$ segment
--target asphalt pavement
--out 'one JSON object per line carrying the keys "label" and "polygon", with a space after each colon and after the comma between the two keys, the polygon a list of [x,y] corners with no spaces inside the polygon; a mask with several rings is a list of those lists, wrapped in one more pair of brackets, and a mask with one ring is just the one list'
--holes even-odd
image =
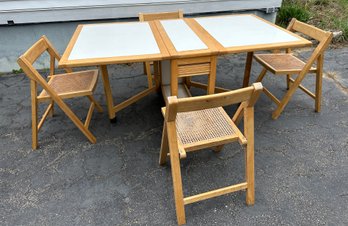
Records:
{"label": "asphalt pavement", "polygon": [[[91,144],[57,106],[54,118],[48,118],[39,134],[39,149],[33,152],[31,148],[31,115],[29,80],[24,74],[7,74],[0,77],[0,225],[176,225],[176,221],[170,165],[158,166],[163,120],[160,110],[164,103],[160,94],[154,93],[118,113],[117,123],[111,124],[108,118],[101,78],[96,89],[96,99],[103,105],[104,113],[94,113],[90,126],[91,131],[97,138],[97,144]],[[245,192],[238,192],[186,206],[187,225],[348,225],[348,54],[348,48],[330,49],[326,54],[322,110],[319,114],[314,112],[314,101],[301,91],[297,91],[277,121],[270,118],[275,106],[265,95],[261,96],[255,107],[255,179],[256,201],[254,206],[245,205]],[[181,163],[185,196],[244,181],[244,150],[236,143],[228,145],[219,153],[206,150],[190,154]],[[147,85],[142,64],[108,66],[115,102],[121,101],[144,89]],[[217,86],[233,89],[238,88],[242,85],[245,54],[218,57]],[[285,78],[267,75],[263,84],[280,97],[286,92]],[[72,109],[83,119],[88,110],[88,98],[68,100]],[[314,76],[308,76],[303,84],[314,90]],[[261,68],[256,62],[253,66],[251,81],[255,79]],[[192,93],[196,95],[204,94],[201,90],[193,89]],[[231,115],[236,108],[232,106],[226,109]]]}

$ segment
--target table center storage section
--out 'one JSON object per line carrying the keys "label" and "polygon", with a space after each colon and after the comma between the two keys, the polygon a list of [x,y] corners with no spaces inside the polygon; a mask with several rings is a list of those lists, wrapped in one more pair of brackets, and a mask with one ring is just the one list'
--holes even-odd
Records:
{"label": "table center storage section", "polygon": [[200,50],[208,49],[208,47],[201,40],[197,35],[198,34],[194,33],[184,20],[162,20],[164,21],[160,21],[160,22],[164,29],[174,46],[177,52],[187,51]]}
{"label": "table center storage section", "polygon": [[210,93],[213,93],[215,87],[216,63],[217,49],[210,43],[205,40],[194,30],[186,20],[170,20],[156,21],[156,25],[166,46],[171,57],[169,60],[162,61],[162,69],[161,73],[162,77],[162,92],[165,102],[169,96],[187,97],[190,96],[189,88],[191,84],[190,78],[193,76],[204,75],[208,75],[208,85],[210,89]]}

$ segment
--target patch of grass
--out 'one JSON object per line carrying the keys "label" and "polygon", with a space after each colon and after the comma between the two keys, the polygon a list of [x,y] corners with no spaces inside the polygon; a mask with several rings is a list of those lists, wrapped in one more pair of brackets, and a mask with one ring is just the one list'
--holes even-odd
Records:
{"label": "patch of grass", "polygon": [[343,32],[343,36],[346,41],[348,41],[348,16],[346,21],[343,21],[337,18],[333,18],[332,21],[333,25],[330,26],[337,28],[335,29],[340,30]]}
{"label": "patch of grass", "polygon": [[23,71],[20,67],[20,69],[16,70],[18,69],[13,69],[12,72],[14,74],[19,74],[23,73]]}
{"label": "patch of grass", "polygon": [[325,30],[336,31],[343,31],[343,41],[348,41],[348,0],[283,0],[283,4],[278,14],[277,23],[282,26],[286,26],[288,24],[292,17],[294,17],[301,21],[308,23]]}
{"label": "patch of grass", "polygon": [[344,35],[345,40],[348,40],[348,22],[341,25],[341,26],[343,33],[343,37]]}
{"label": "patch of grass", "polygon": [[286,27],[293,17],[300,21],[304,22],[308,22],[311,16],[310,12],[307,9],[297,2],[295,2],[289,3],[285,1],[282,6],[278,13],[277,22],[277,24],[281,25],[282,27]]}
{"label": "patch of grass", "polygon": [[313,4],[316,5],[323,5],[321,6],[329,5],[330,1],[331,0],[313,0]]}

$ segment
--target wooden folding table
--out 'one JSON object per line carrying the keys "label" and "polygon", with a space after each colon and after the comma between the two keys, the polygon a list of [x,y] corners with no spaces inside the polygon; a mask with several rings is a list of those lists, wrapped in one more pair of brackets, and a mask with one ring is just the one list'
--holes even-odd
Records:
{"label": "wooden folding table", "polygon": [[[215,87],[217,55],[247,52],[247,56],[243,86],[248,86],[251,69],[251,64],[254,51],[291,48],[309,46],[311,42],[285,29],[279,27],[254,15],[229,15],[227,16],[220,16],[145,22],[111,23],[84,25],[78,26],[70,42],[59,63],[63,67],[92,66],[100,66],[102,75],[107,103],[109,118],[114,119],[118,111],[126,107],[152,92],[156,89],[150,77],[148,81],[148,88],[120,104],[114,106],[113,98],[108,76],[107,65],[112,64],[151,61],[162,61],[162,90],[165,98],[171,95],[182,97],[190,95],[186,86],[195,86],[207,89],[209,94],[226,90]],[[208,85],[190,81],[189,77],[204,74],[209,74]]]}
{"label": "wooden folding table", "polygon": [[103,81],[107,104],[109,117],[112,121],[116,116],[116,112],[126,107],[152,92],[157,88],[152,83],[152,78],[148,82],[148,88],[127,100],[115,106],[109,81],[109,77],[107,69],[107,65],[114,64],[135,62],[156,61],[162,60],[169,57],[168,52],[153,22],[128,22],[126,23],[109,23],[99,24],[79,25],[76,30],[72,38],[59,63],[60,67],[95,66],[100,66]]}

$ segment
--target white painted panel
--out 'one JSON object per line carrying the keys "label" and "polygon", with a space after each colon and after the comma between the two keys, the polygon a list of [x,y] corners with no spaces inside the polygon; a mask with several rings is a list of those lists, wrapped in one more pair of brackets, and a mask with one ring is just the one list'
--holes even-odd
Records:
{"label": "white painted panel", "polygon": [[220,4],[235,3],[235,5],[239,5],[239,9],[251,9],[271,7],[280,7],[281,3],[281,0],[242,0],[244,1],[238,0],[130,0],[65,0],[0,0],[1,6],[6,10],[21,10],[40,9],[65,8],[73,9],[74,8],[82,8],[82,6],[89,7],[94,7],[119,6],[133,6],[156,5],[160,5],[164,4],[168,5],[177,4],[194,4],[205,3]]}
{"label": "white painted panel", "polygon": [[[187,89],[186,89],[184,84],[178,84],[178,93],[177,97],[180,98],[184,98],[192,96],[188,93]],[[174,96],[172,95],[171,94],[171,86],[169,85],[163,85],[162,88],[163,93],[162,94],[165,99],[171,96]]]}
{"label": "white painted panel", "polygon": [[163,20],[165,21],[161,21],[161,23],[173,44],[175,48],[178,52],[182,51],[197,50],[207,49],[208,48],[183,20]]}
{"label": "white painted panel", "polygon": [[163,60],[161,64],[161,70],[162,68],[161,74],[162,78],[161,79],[162,85],[170,85],[171,77],[171,69],[170,60]]}
{"label": "white painted panel", "polygon": [[279,8],[281,4],[282,0],[197,0],[110,0],[0,0],[0,24],[7,24],[7,21],[14,21],[14,24],[62,21],[71,21],[121,18],[138,17],[138,12],[153,12],[174,11],[179,9],[183,10],[185,14],[192,14],[210,12],[252,10],[264,10],[267,8]]}
{"label": "white painted panel", "polygon": [[145,22],[146,23],[116,23],[92,25],[84,26],[81,31],[73,49],[69,57],[69,60],[85,59],[92,58],[100,58],[124,56],[155,54],[160,53],[160,51],[149,24]]}
{"label": "white painted panel", "polygon": [[297,41],[299,41],[299,39],[289,34],[288,33],[250,15],[242,15],[238,16],[209,17],[205,18],[197,18],[196,21],[206,30],[221,44],[225,47],[230,47],[252,45],[262,44],[279,43]]}

